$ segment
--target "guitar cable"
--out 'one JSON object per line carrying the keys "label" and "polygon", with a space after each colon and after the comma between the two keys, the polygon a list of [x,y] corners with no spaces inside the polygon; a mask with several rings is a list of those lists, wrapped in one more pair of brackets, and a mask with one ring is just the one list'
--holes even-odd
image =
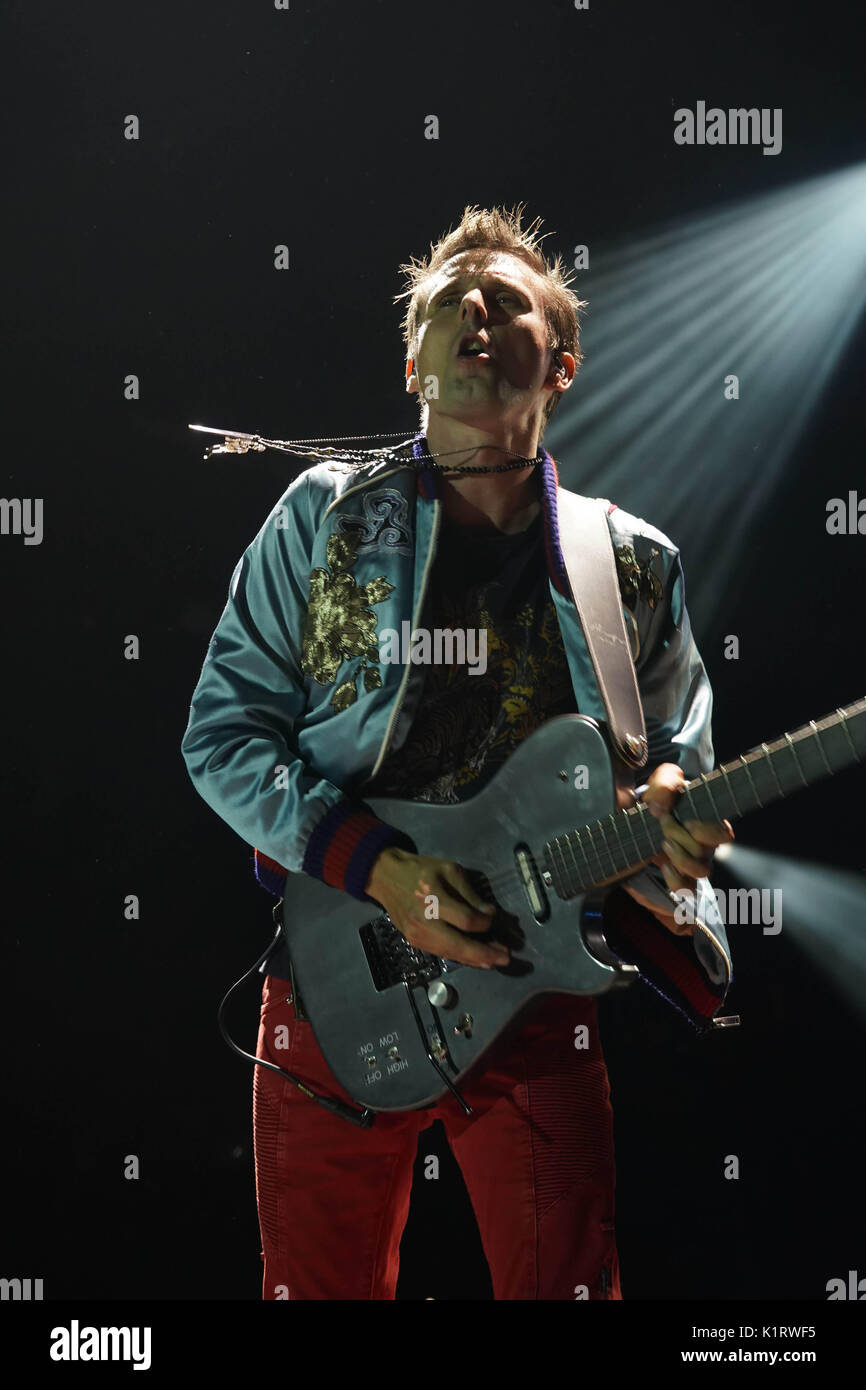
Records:
{"label": "guitar cable", "polygon": [[375,1120],[375,1112],[367,1108],[358,1109],[337,1098],[316,1093],[297,1077],[273,1063],[249,1053],[237,1045],[227,1031],[223,1019],[226,1004],[235,991],[256,972],[266,973],[266,963],[278,941],[283,926],[276,916],[282,904],[282,899],[274,906],[273,915],[277,930],[270,944],[249,970],[230,987],[220,1003],[217,1013],[217,1020],[220,1032],[226,1043],[239,1055],[254,1064],[270,1069],[290,1082],[304,1095],[332,1113],[366,1129],[371,1127]]}

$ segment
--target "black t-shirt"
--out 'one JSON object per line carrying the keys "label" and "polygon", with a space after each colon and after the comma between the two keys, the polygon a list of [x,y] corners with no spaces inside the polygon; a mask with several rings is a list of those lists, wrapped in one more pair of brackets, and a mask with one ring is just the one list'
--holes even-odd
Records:
{"label": "black t-shirt", "polygon": [[[364,796],[394,796],[443,804],[461,801],[479,791],[530,732],[556,715],[578,711],[550,589],[544,551],[542,518],[540,513],[523,533],[505,534],[463,526],[444,516],[421,627],[428,629],[474,629],[475,646],[467,645],[468,660],[462,664],[427,664],[422,697],[407,738],[401,748],[389,751],[376,777],[364,786]],[[482,658],[479,630],[486,631],[486,670]]]}

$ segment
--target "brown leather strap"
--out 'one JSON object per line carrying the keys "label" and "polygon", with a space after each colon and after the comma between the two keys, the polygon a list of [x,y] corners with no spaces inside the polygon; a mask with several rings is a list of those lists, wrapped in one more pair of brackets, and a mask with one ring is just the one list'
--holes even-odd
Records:
{"label": "brown leather strap", "polygon": [[587,498],[560,488],[557,492],[558,519],[560,544],[573,597],[606,713],[609,733],[617,753],[629,767],[638,768],[647,763],[648,751],[645,723],[623,613],[612,540],[606,516],[607,500]]}

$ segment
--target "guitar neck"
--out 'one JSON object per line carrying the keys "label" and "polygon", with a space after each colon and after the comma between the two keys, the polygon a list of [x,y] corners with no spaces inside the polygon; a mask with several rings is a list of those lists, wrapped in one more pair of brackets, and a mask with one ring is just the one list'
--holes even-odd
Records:
{"label": "guitar neck", "polygon": [[[675,810],[680,820],[736,820],[857,763],[866,763],[866,698],[783,735],[773,743],[757,745],[734,761],[688,782]],[[573,896],[599,882],[635,867],[660,851],[663,835],[659,822],[643,804],[554,838],[545,845],[545,859],[556,889],[564,897]]]}

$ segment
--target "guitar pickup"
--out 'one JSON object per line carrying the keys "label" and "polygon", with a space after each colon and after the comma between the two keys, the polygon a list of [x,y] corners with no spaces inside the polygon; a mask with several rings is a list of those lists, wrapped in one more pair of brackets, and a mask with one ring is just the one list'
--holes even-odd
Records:
{"label": "guitar pickup", "polygon": [[531,851],[526,844],[520,844],[515,849],[514,854],[518,875],[529,905],[530,910],[536,921],[542,923],[550,917],[550,905],[546,894]]}

